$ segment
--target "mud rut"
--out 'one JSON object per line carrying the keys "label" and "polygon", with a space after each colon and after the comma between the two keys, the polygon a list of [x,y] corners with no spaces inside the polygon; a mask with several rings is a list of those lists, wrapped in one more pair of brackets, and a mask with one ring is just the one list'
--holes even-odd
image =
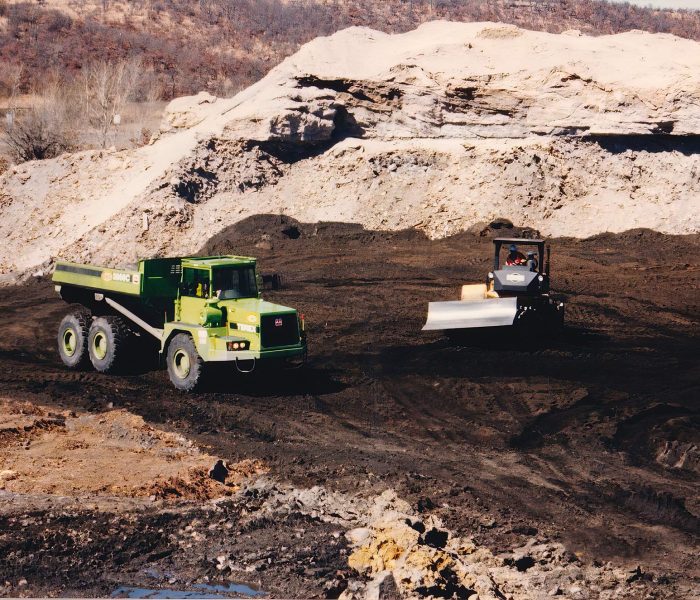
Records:
{"label": "mud rut", "polygon": [[[270,465],[274,476],[300,486],[321,485],[344,491],[370,493],[392,487],[420,511],[436,511],[452,530],[500,551],[540,533],[561,541],[585,560],[611,561],[653,574],[661,596],[700,588],[700,572],[696,559],[700,519],[698,472],[700,369],[698,359],[699,236],[671,237],[644,231],[552,242],[553,287],[568,300],[566,332],[552,342],[498,338],[459,348],[439,335],[419,333],[429,299],[454,299],[459,283],[481,280],[490,267],[491,233],[429,241],[419,232],[380,233],[342,224],[308,225],[277,217],[258,217],[221,233],[203,246],[203,252],[257,255],[263,270],[282,272],[287,286],[266,297],[301,309],[308,322],[311,361],[307,370],[279,376],[219,373],[208,391],[185,397],[170,388],[164,370],[150,370],[122,377],[67,373],[60,365],[54,348],[55,328],[65,309],[46,280],[0,291],[0,383],[4,395],[69,408],[102,412],[109,402],[141,415],[157,427],[179,431],[224,459],[260,458]],[[51,503],[35,498],[10,502],[0,514],[0,556],[0,580],[29,579],[34,592],[108,593],[120,582],[142,582],[144,565],[171,571],[179,582],[217,572],[194,545],[190,553],[173,555],[173,534],[196,518],[216,528],[222,518],[202,509],[160,511],[143,508],[117,513],[93,509],[90,501]],[[247,578],[274,593],[287,595],[334,594],[326,580],[348,568],[333,526],[291,517],[284,523],[257,523],[253,529],[224,535],[227,551],[241,557],[268,552],[270,567]],[[669,446],[686,458],[683,468],[658,459]],[[231,505],[223,520],[235,523],[243,503]]]}

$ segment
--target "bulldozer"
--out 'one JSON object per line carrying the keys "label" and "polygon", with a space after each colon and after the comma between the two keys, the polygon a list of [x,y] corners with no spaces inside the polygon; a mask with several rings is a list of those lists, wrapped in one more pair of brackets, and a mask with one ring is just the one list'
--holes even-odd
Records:
{"label": "bulldozer", "polygon": [[[494,258],[493,271],[489,272],[486,283],[462,285],[460,300],[429,303],[427,320],[422,331],[441,330],[451,333],[475,329],[524,327],[549,328],[561,326],[564,320],[564,303],[550,295],[550,248],[543,239],[505,238],[495,238],[494,242]],[[502,265],[501,250],[505,245],[509,246],[511,253]],[[526,256],[519,252],[518,248],[533,248]]]}

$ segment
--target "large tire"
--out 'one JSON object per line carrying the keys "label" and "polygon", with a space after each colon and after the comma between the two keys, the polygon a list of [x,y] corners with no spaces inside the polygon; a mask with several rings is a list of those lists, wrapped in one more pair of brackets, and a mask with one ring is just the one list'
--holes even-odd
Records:
{"label": "large tire", "polygon": [[174,336],[168,345],[167,360],[167,368],[170,379],[174,386],[179,390],[187,392],[195,391],[201,382],[204,365],[202,358],[198,353],[192,337],[189,334],[181,333]]}
{"label": "large tire", "polygon": [[57,339],[59,355],[62,361],[68,368],[76,370],[82,370],[87,368],[90,363],[88,354],[88,344],[89,330],[92,318],[90,311],[84,308],[78,308],[64,317],[59,326]]}
{"label": "large tire", "polygon": [[112,373],[124,368],[128,363],[130,354],[129,347],[132,340],[132,333],[123,318],[115,316],[105,316],[94,319],[90,327],[88,338],[88,350],[91,363],[97,371],[105,373]]}

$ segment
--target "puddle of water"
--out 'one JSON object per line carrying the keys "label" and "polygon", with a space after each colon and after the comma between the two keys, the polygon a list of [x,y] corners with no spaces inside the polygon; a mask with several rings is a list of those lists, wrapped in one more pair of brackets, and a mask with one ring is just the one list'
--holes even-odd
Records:
{"label": "puddle of water", "polygon": [[201,589],[209,591],[216,594],[229,594],[234,593],[257,597],[266,595],[266,592],[254,589],[244,584],[230,583],[226,585],[198,584],[194,584],[192,587],[196,589]]}
{"label": "puddle of water", "polygon": [[211,594],[204,594],[200,592],[159,589],[153,589],[125,586],[121,586],[112,592],[111,597],[116,598],[149,599],[192,599],[196,598],[207,599],[219,599],[223,596]]}
{"label": "puddle of water", "polygon": [[193,590],[152,589],[128,586],[121,586],[113,591],[111,595],[112,598],[153,599],[182,599],[186,600],[201,599],[219,600],[230,597],[256,597],[265,596],[266,592],[260,591],[243,584],[230,583],[225,585],[198,584],[192,585]]}

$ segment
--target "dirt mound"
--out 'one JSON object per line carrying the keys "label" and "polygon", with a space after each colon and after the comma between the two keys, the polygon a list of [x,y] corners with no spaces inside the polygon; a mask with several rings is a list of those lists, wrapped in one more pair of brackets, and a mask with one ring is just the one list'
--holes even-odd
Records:
{"label": "dirt mound", "polygon": [[676,234],[698,231],[699,158],[697,137],[700,133],[698,42],[638,32],[596,37],[546,34],[493,24],[431,22],[403,35],[389,35],[363,28],[352,28],[307,44],[254,85],[228,100],[202,95],[175,101],[169,108],[160,137],[147,147],[125,152],[86,152],[14,167],[0,177],[0,235],[6,242],[0,250],[0,271],[6,282],[35,269],[46,269],[56,257],[113,264],[134,262],[137,257],[191,253],[213,234],[255,213],[284,214],[306,222],[343,221],[389,231],[417,227],[431,238],[441,238],[502,217],[551,235],[583,237],[601,232],[643,227]]}
{"label": "dirt mound", "polygon": [[219,480],[212,477],[212,469],[204,467],[190,467],[185,475],[174,476],[164,480],[157,481],[137,491],[137,495],[145,495],[152,496],[158,499],[183,499],[206,500],[231,495],[241,487],[237,484],[246,479],[266,473],[269,469],[261,462],[256,460],[247,460],[224,467],[226,475]]}
{"label": "dirt mound", "polygon": [[48,494],[71,496],[84,494],[202,500],[230,495],[244,478],[265,472],[265,467],[258,461],[246,461],[226,467],[226,476],[219,481],[210,477],[210,469],[217,459],[199,450],[192,442],[179,435],[159,430],[147,425],[141,417],[124,410],[116,410],[95,414],[66,411],[57,412],[35,404],[0,399],[0,439],[3,443],[0,453],[0,489],[17,494]]}

